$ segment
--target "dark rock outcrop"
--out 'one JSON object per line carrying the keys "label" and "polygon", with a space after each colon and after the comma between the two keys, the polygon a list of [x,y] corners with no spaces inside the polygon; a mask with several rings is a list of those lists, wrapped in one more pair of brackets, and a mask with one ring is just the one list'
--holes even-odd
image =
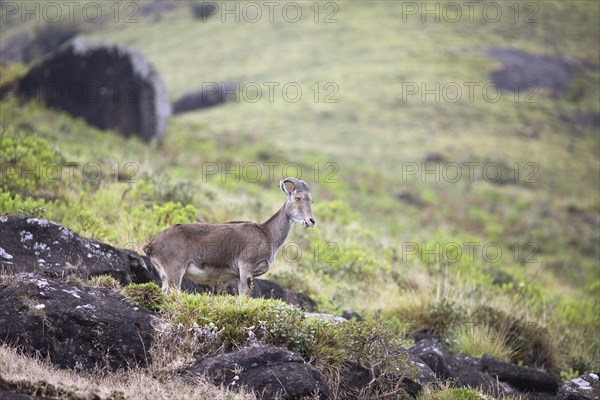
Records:
{"label": "dark rock outcrop", "polygon": [[524,392],[547,392],[556,393],[561,382],[560,379],[544,372],[535,369],[523,367],[501,361],[489,356],[484,356],[481,360],[481,370],[487,373],[500,381],[505,382],[517,389]]}
{"label": "dark rock outcrop", "polygon": [[142,55],[136,50],[85,39],[78,38],[63,45],[37,65],[33,67],[19,83],[19,95],[21,99],[43,101],[50,107],[66,111],[76,117],[82,117],[89,123],[101,129],[113,129],[127,136],[136,135],[147,141],[154,138],[161,139],[169,116],[171,112],[164,83],[160,77]]}
{"label": "dark rock outcrop", "polygon": [[600,381],[598,375],[593,373],[587,373],[574,379],[565,382],[558,392],[555,400],[596,400],[600,399]]}
{"label": "dark rock outcrop", "polygon": [[0,216],[0,273],[11,274],[23,272],[33,272],[54,278],[76,275],[84,279],[97,275],[111,275],[122,284],[139,283],[154,281],[158,282],[158,275],[147,259],[130,250],[118,249],[107,244],[80,237],[74,232],[53,222],[42,219],[23,217]]}
{"label": "dark rock outcrop", "polygon": [[[429,366],[423,362],[420,358],[407,352],[410,359],[411,365],[415,368],[405,376],[402,377],[401,386],[405,393],[413,398],[417,398],[425,385],[430,385],[432,388],[437,386],[437,380],[435,375]],[[393,381],[393,376],[389,378]]]}
{"label": "dark rock outcrop", "polygon": [[477,388],[488,394],[495,396],[507,395],[512,394],[512,390],[481,370],[478,366],[479,360],[467,356],[456,357],[452,356],[446,349],[442,348],[436,340],[430,339],[423,339],[409,349],[409,353],[413,356],[421,360],[428,366],[429,366],[438,379],[449,382],[458,387],[468,387]]}
{"label": "dark rock outcrop", "polygon": [[33,274],[18,274],[12,276],[0,275],[0,342],[19,346],[28,354],[40,354],[58,366],[77,370],[94,371],[114,370],[145,365],[149,362],[149,350],[151,346],[153,330],[151,323],[153,315],[147,311],[126,303],[123,297],[106,288],[81,288]]}
{"label": "dark rock outcrop", "polygon": [[253,346],[232,352],[206,358],[182,372],[182,376],[189,381],[193,381],[204,376],[217,385],[224,385],[228,388],[236,390],[242,386],[254,390],[261,398],[270,399],[279,394],[284,399],[299,399],[319,394],[321,399],[326,399],[330,397],[330,391],[322,374],[311,365],[306,363],[299,355],[287,350],[273,346]]}
{"label": "dark rock outcrop", "polygon": [[422,339],[409,350],[410,354],[419,358],[428,365],[438,378],[459,387],[472,387],[481,389],[485,393],[496,396],[520,395],[524,393],[539,395],[544,399],[546,394],[553,396],[556,392],[560,384],[560,380],[556,377],[539,370],[522,367],[509,363],[501,361],[489,356],[485,356],[481,359],[462,355],[453,356],[434,339]]}

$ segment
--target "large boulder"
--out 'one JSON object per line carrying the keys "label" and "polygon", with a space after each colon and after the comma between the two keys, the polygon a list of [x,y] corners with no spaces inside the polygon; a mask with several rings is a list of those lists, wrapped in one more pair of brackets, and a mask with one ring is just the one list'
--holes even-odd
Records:
{"label": "large boulder", "polygon": [[127,136],[136,135],[147,141],[153,138],[162,139],[167,120],[171,113],[164,82],[147,61],[137,50],[86,39],[77,38],[60,47],[37,65],[33,67],[19,83],[19,95],[24,100],[34,99],[43,101],[50,107],[66,111],[76,117],[82,117],[90,124],[102,129],[113,129]]}
{"label": "large boulder", "polygon": [[199,379],[207,378],[217,385],[222,385],[235,390],[241,387],[245,387],[254,390],[261,398],[270,399],[280,394],[283,399],[300,399],[318,394],[322,400],[330,397],[330,391],[326,383],[324,376],[311,365],[305,362],[302,357],[288,350],[269,345],[267,346],[254,346],[231,352],[206,358],[181,372],[185,380],[194,382]]}
{"label": "large boulder", "polygon": [[145,365],[150,361],[149,350],[152,344],[153,328],[151,324],[154,317],[150,312],[127,303],[123,297],[106,288],[81,288],[33,274],[18,274],[10,276],[0,275],[0,342],[19,346],[27,353],[33,355],[39,354],[60,367],[88,371],[97,371],[116,370]]}
{"label": "large boulder", "polygon": [[35,272],[53,278],[69,275],[76,275],[84,279],[97,275],[111,275],[122,284],[141,283],[153,281],[158,282],[158,275],[147,259],[129,250],[116,248],[104,243],[81,237],[69,229],[50,221],[42,219],[23,217],[0,216],[0,270],[5,273]]}
{"label": "large boulder", "polygon": [[593,373],[587,373],[564,383],[557,393],[556,400],[596,400],[600,399],[600,381],[598,375]]}

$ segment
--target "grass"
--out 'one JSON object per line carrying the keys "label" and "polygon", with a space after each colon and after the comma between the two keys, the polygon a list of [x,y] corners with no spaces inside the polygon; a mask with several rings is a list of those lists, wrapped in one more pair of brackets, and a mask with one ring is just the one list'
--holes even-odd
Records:
{"label": "grass", "polygon": [[[432,391],[427,389],[417,398],[420,400],[490,400],[493,398],[486,395],[475,389],[467,388],[445,388],[441,390],[436,390]],[[512,397],[507,397],[507,399],[515,399]]]}
{"label": "grass", "polygon": [[[140,17],[140,23],[118,25],[115,30],[89,26],[87,36],[139,48],[165,79],[172,100],[206,82],[264,82],[298,83],[305,94],[297,103],[287,103],[278,91],[274,101],[240,102],[172,117],[163,144],[147,144],[93,128],[80,121],[34,104],[21,105],[13,98],[2,104],[0,116],[3,165],[21,161],[30,169],[53,162],[74,165],[72,178],[65,169],[57,182],[28,176],[2,182],[0,213],[36,215],[52,219],[84,235],[137,251],[160,230],[176,222],[247,220],[265,221],[284,201],[276,186],[287,163],[296,162],[313,191],[318,228],[310,231],[295,228],[266,278],[312,295],[324,311],[337,312],[348,307],[371,319],[380,314],[396,323],[400,331],[407,325],[456,338],[452,351],[476,355],[490,353],[522,364],[564,370],[596,370],[600,364],[600,339],[598,335],[600,187],[598,126],[575,123],[575,117],[599,112],[599,75],[597,69],[583,70],[563,97],[554,98],[541,89],[534,104],[515,100],[511,92],[492,104],[478,93],[473,102],[421,101],[420,95],[402,99],[407,82],[425,83],[429,89],[438,83],[490,82],[489,72],[501,64],[486,55],[489,48],[507,48],[563,57],[577,64],[598,63],[599,5],[596,1],[534,2],[539,8],[537,24],[515,23],[507,7],[500,22],[420,22],[419,14],[404,21],[401,7],[391,7],[389,2],[339,2],[338,24],[313,23],[309,17],[293,25],[279,18],[273,23],[222,22],[218,13],[204,22],[195,19],[186,4],[158,18]],[[0,82],[9,82],[26,70],[25,66],[13,65],[1,68]],[[527,356],[539,341],[553,360],[531,360]],[[0,43],[27,28],[26,24],[6,25]],[[338,103],[325,103],[326,83],[336,83]],[[492,308],[503,324],[478,316],[479,305]],[[103,171],[103,179],[91,179],[83,168],[92,163]],[[263,175],[256,182],[248,177],[248,163],[257,163]],[[502,171],[503,180],[488,179],[484,168],[490,165]],[[524,326],[533,326],[539,335],[512,338]],[[461,166],[461,179],[447,179],[454,165]],[[310,87],[318,81],[321,97],[315,103]],[[425,168],[437,169],[438,175],[422,175]],[[461,326],[476,326],[466,335]],[[310,3],[300,3],[308,16]],[[271,176],[266,166],[277,163]],[[465,163],[478,163],[471,172]],[[211,46],[196,38],[210,38]],[[485,340],[490,333],[500,340]]]}

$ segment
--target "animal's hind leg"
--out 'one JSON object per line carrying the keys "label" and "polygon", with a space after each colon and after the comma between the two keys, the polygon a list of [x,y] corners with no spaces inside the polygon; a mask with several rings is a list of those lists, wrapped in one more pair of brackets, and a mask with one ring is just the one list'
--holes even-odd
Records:
{"label": "animal's hind leg", "polygon": [[162,291],[167,292],[172,286],[180,290],[183,276],[187,267],[188,266],[183,267],[176,265],[172,265],[173,261],[171,261],[169,265],[164,263],[156,257],[151,257],[151,261],[155,266],[158,272],[161,279],[162,287]]}
{"label": "animal's hind leg", "polygon": [[157,271],[161,280],[162,290],[164,292],[168,291],[169,285],[169,278],[162,264],[158,258],[154,257],[150,257],[151,262]]}

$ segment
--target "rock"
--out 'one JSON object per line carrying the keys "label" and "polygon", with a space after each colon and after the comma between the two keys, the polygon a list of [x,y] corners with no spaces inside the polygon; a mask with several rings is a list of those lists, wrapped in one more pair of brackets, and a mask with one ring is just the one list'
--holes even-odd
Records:
{"label": "rock", "polygon": [[419,195],[407,190],[401,190],[394,193],[394,196],[399,200],[409,205],[416,206],[414,207],[420,208],[424,207],[425,203]]}
{"label": "rock", "polygon": [[32,355],[39,354],[60,367],[89,371],[114,370],[146,365],[150,361],[148,352],[151,347],[153,331],[151,323],[154,317],[150,312],[126,303],[123,297],[106,288],[80,288],[33,274],[18,274],[12,276],[0,275],[0,342],[19,346],[27,353]]}
{"label": "rock", "polygon": [[541,392],[556,393],[560,380],[547,373],[534,369],[521,367],[498,360],[486,355],[481,359],[462,355],[454,356],[440,346],[436,339],[423,338],[409,350],[410,354],[419,358],[430,367],[437,377],[444,381],[448,381],[459,387],[468,387],[480,388],[483,392],[495,396],[512,396],[519,395],[513,388],[523,392]]}
{"label": "rock", "polygon": [[218,9],[217,3],[213,2],[197,2],[190,5],[195,18],[205,22],[208,18],[216,13]]}
{"label": "rock", "polygon": [[[253,279],[252,298],[278,299],[290,304],[295,305],[306,311],[314,311],[318,308],[316,302],[306,295],[295,291],[283,288],[275,283],[274,282],[262,279]],[[238,295],[238,280],[234,280],[227,283],[227,292],[233,295]]]}
{"label": "rock", "polygon": [[360,315],[360,314],[354,311],[346,309],[344,309],[342,313],[342,317],[349,321],[353,320],[359,322],[364,320]]}
{"label": "rock", "polygon": [[279,392],[283,399],[300,399],[304,397],[311,397],[318,393],[321,399],[326,399],[330,397],[330,391],[326,383],[324,376],[311,365],[304,362],[301,356],[290,351],[274,346],[254,346],[231,352],[203,359],[182,372],[182,376],[189,381],[194,381],[205,376],[216,385],[223,385],[232,390],[244,387],[254,390],[260,398],[269,399],[274,398]]}
{"label": "rock", "polygon": [[211,107],[225,103],[225,102],[238,99],[236,94],[239,84],[224,82],[218,83],[212,82],[210,83],[205,83],[201,89],[187,93],[173,103],[173,113],[178,114],[195,110]]}
{"label": "rock", "polygon": [[415,343],[417,343],[423,340],[432,340],[438,342],[446,343],[449,339],[442,337],[441,338],[439,334],[429,331],[413,331],[415,332],[410,332],[407,336],[413,339]]}
{"label": "rock", "polygon": [[416,372],[414,376],[403,378],[403,386],[405,391],[414,398],[421,392],[424,386],[428,384],[434,386],[436,382],[436,378],[435,375],[429,366],[423,362],[420,358],[412,354],[408,354],[412,363],[416,369]]}
{"label": "rock", "polygon": [[593,373],[587,373],[564,383],[557,393],[556,400],[596,400],[600,399],[600,383],[598,375]]}
{"label": "rock", "polygon": [[78,393],[74,390],[58,387],[45,381],[37,381],[33,382],[21,380],[17,381],[11,381],[4,379],[0,374],[0,399],[5,400],[42,400],[57,399],[80,400],[102,400],[101,396],[95,393],[90,392]]}
{"label": "rock", "polygon": [[519,390],[525,392],[547,392],[556,393],[561,382],[560,379],[544,372],[530,368],[522,367],[501,361],[489,356],[484,356],[481,361],[481,370],[486,372],[494,378],[507,383]]}
{"label": "rock", "polygon": [[372,378],[369,370],[357,363],[352,361],[344,361],[341,366],[339,377],[340,380],[339,385],[340,385],[338,397],[348,399],[352,399],[361,398],[361,395],[364,388],[368,386]]}
{"label": "rock", "polygon": [[69,275],[76,275],[84,279],[97,275],[111,275],[122,284],[152,282],[159,282],[158,275],[147,259],[130,250],[118,249],[107,244],[81,237],[69,229],[50,221],[42,219],[23,217],[0,216],[0,269],[5,274],[11,274],[23,272],[33,272],[54,278]]}
{"label": "rock", "polygon": [[476,364],[477,360],[467,356],[454,357],[446,350],[442,348],[436,340],[430,339],[423,339],[409,349],[409,354],[422,360],[433,372],[439,379],[450,383],[458,387],[469,387],[481,389],[485,393],[494,396],[498,396],[511,394],[511,390],[504,385],[498,384],[497,381],[488,374],[480,371]]}
{"label": "rock", "polygon": [[519,396],[520,399],[525,400],[555,400],[556,398],[555,394],[548,392],[530,392],[528,393],[521,393]]}
{"label": "rock", "polygon": [[60,47],[37,65],[33,67],[19,83],[19,94],[22,100],[31,100],[44,101],[47,106],[66,111],[76,117],[82,117],[89,123],[101,129],[113,129],[126,136],[135,135],[146,141],[155,138],[160,140],[163,135],[167,120],[171,112],[164,83],[160,77],[142,55],[136,50],[81,38],[77,38]]}
{"label": "rock", "polygon": [[175,10],[180,7],[181,3],[174,1],[148,0],[141,3],[139,9],[140,15],[143,17],[148,16],[152,16],[159,17],[164,13],[169,12]]}
{"label": "rock", "polygon": [[503,63],[502,68],[492,72],[491,77],[492,81],[504,91],[511,90],[524,91],[523,96],[533,95],[535,90],[542,87],[550,90],[553,97],[558,97],[562,96],[578,67],[564,59],[560,57],[543,55],[539,55],[517,50],[501,49],[491,49],[488,54],[493,57],[500,59]]}
{"label": "rock", "polygon": [[447,162],[445,157],[442,153],[436,152],[427,152],[425,156],[424,161],[427,163],[443,163]]}

